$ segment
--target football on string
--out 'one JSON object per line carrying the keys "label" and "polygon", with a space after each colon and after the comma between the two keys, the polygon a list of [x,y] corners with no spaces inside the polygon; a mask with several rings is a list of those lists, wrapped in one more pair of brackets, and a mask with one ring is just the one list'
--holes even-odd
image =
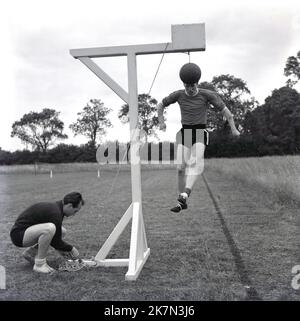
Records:
{"label": "football on string", "polygon": [[193,63],[187,63],[181,67],[179,74],[180,78],[181,79],[183,83],[189,84],[198,83],[201,77],[201,70],[198,65],[197,65]]}

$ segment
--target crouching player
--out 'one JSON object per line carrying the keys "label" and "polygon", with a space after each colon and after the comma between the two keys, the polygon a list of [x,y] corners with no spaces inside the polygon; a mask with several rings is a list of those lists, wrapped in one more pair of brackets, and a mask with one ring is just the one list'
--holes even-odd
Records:
{"label": "crouching player", "polygon": [[25,259],[34,264],[33,269],[34,271],[42,273],[50,273],[54,271],[47,263],[46,259],[49,248],[51,246],[57,250],[62,255],[67,258],[74,259],[79,258],[79,252],[75,247],[62,240],[62,237],[66,234],[66,230],[62,225],[64,217],[70,217],[75,215],[81,208],[85,204],[81,194],[77,192],[73,192],[64,196],[63,200],[55,202],[42,202],[34,204],[22,212],[14,223],[10,233],[11,239],[14,244],[19,247],[28,247],[22,255]]}

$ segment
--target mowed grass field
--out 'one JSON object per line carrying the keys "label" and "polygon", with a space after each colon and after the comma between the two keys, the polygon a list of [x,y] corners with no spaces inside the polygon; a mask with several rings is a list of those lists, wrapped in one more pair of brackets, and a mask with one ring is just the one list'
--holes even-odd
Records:
{"label": "mowed grass field", "polygon": [[[202,176],[197,182],[189,201],[189,209],[179,214],[173,214],[168,209],[176,203],[176,172],[173,168],[155,170],[150,168],[142,171],[143,211],[148,243],[151,253],[138,279],[133,282],[125,281],[126,267],[95,268],[85,269],[75,272],[57,272],[52,275],[42,275],[32,272],[32,266],[21,257],[22,250],[12,245],[9,236],[10,229],[19,213],[34,202],[59,200],[65,194],[71,191],[80,191],[86,200],[86,204],[77,216],[65,220],[64,225],[68,231],[66,240],[77,247],[83,256],[88,258],[95,255],[131,202],[130,171],[121,169],[116,178],[116,170],[102,170],[98,179],[96,170],[54,173],[51,180],[48,174],[34,175],[30,173],[0,174],[0,264],[6,268],[6,290],[0,290],[0,300],[170,300],[249,300],[247,285],[241,276],[241,263],[252,287],[262,300],[300,300],[300,292],[291,288],[292,267],[300,264],[299,247],[299,202],[300,198],[299,183],[300,157],[270,157],[257,159],[217,159],[207,160],[204,175],[222,214],[221,220]],[[129,253],[130,229],[129,225],[111,252],[110,257],[127,258]],[[60,258],[52,248],[49,259],[50,266],[56,267]]]}

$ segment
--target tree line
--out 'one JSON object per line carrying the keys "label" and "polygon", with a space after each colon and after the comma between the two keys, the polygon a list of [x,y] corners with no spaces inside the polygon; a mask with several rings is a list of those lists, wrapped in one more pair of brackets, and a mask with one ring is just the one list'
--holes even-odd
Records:
{"label": "tree line", "polygon": [[[229,127],[220,114],[214,112],[212,107],[208,111],[208,127],[210,131],[210,143],[206,150],[206,157],[241,157],[273,155],[300,154],[300,93],[294,88],[300,79],[300,50],[296,56],[288,57],[284,70],[284,74],[287,78],[286,84],[281,88],[273,90],[271,95],[265,99],[264,103],[260,105],[252,95],[245,81],[232,75],[221,75],[213,77],[212,82],[201,82],[199,86],[217,92],[221,97],[234,116],[236,124],[242,134],[238,139],[233,139],[230,134]],[[57,143],[69,137],[64,133],[64,123],[59,117],[61,113],[54,109],[46,108],[39,112],[34,111],[24,114],[22,118],[12,124],[11,136],[19,138],[25,145],[31,147],[31,151],[27,150],[11,152],[0,149],[0,164],[17,164],[32,163],[36,161],[55,162],[78,162],[96,161],[95,152],[102,140],[106,135],[108,128],[113,127],[108,115],[112,110],[106,107],[100,99],[91,99],[77,116],[76,121],[68,126],[75,135],[84,135],[87,139],[87,143],[80,146]],[[158,127],[158,120],[156,106],[158,102],[155,98],[147,94],[138,94],[138,113],[139,127],[145,132],[146,143],[149,137],[158,137],[157,133]],[[129,122],[129,104],[123,104],[118,113],[119,121],[124,124]],[[167,107],[164,114],[166,118]]]}

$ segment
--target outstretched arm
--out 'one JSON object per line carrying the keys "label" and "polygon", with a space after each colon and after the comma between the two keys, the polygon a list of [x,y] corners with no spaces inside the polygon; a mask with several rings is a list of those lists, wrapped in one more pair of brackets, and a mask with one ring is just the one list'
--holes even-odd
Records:
{"label": "outstretched arm", "polygon": [[225,104],[222,100],[220,96],[215,92],[214,92],[207,90],[205,92],[207,96],[209,102],[215,107],[217,111],[220,111],[223,116],[228,122],[230,126],[231,130],[233,136],[239,136],[240,134],[236,127],[235,126],[233,116],[229,109],[227,108]]}
{"label": "outstretched arm", "polygon": [[230,126],[231,130],[233,136],[239,136],[240,134],[240,133],[237,129],[235,125],[232,113],[231,113],[227,107],[225,107],[221,112],[224,117],[225,117],[228,122]]}

